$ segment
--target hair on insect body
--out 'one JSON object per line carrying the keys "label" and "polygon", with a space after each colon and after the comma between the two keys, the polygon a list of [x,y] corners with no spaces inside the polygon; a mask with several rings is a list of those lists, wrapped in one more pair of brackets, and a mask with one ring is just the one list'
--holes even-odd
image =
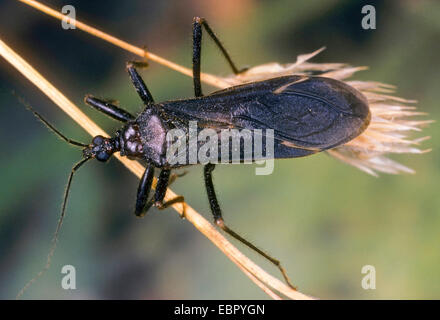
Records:
{"label": "hair on insect body", "polygon": [[[128,74],[145,108],[137,117],[110,102],[87,95],[84,102],[110,117],[123,123],[123,127],[111,137],[95,136],[88,145],[67,138],[33,109],[27,106],[42,122],[68,143],[82,148],[82,160],[75,164],[69,176],[53,247],[49,254],[47,268],[54,249],[58,232],[64,216],[71,183],[75,173],[83,164],[92,159],[106,163],[114,153],[145,162],[146,168],[138,186],[134,213],[141,218],[152,207],[164,209],[175,203],[183,202],[184,198],[180,196],[164,202],[167,188],[172,180],[172,170],[196,164],[204,165],[204,182],[215,224],[230,235],[258,253],[278,267],[287,283],[292,286],[286,272],[278,260],[272,257],[239,235],[225,224],[213,184],[213,173],[216,163],[224,163],[218,151],[216,159],[206,163],[199,160],[190,162],[191,123],[196,123],[196,134],[207,128],[217,136],[225,130],[250,130],[252,139],[262,138],[262,130],[272,130],[272,147],[266,136],[261,149],[267,153],[272,149],[271,158],[280,159],[303,157],[340,146],[361,134],[369,124],[371,116],[366,98],[357,90],[341,81],[325,77],[296,75],[284,76],[235,86],[206,95],[202,93],[200,74],[202,29],[206,31],[220,50],[234,73],[238,74],[243,71],[238,69],[217,37],[204,19],[196,17],[193,22],[193,51],[192,60],[195,98],[157,103],[136,70],[137,62],[127,62]],[[179,132],[185,146],[184,163],[170,161],[169,151],[174,142],[167,138],[172,130]],[[239,162],[260,160],[254,149],[247,155],[241,142],[238,149]],[[154,193],[150,198],[155,170],[160,171]],[[197,141],[195,148],[197,155],[206,145],[206,141]],[[231,162],[231,142],[227,140],[229,162]],[[210,156],[223,147],[221,142],[216,150],[209,149]]]}

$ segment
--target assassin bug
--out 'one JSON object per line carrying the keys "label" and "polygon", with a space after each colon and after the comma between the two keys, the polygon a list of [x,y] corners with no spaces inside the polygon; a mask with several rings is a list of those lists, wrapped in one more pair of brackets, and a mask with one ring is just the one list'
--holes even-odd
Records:
{"label": "assassin bug", "polygon": [[[133,84],[146,108],[136,117],[110,102],[98,99],[90,95],[85,96],[85,103],[124,124],[123,128],[117,131],[113,137],[95,136],[90,144],[85,144],[68,139],[36,112],[31,109],[38,118],[64,140],[73,145],[83,148],[83,159],[75,165],[70,173],[60,216],[64,216],[70,185],[75,172],[87,161],[94,158],[101,162],[106,162],[117,151],[123,156],[144,161],[146,168],[138,186],[135,210],[136,216],[142,216],[153,206],[163,210],[176,202],[183,202],[184,198],[180,196],[164,203],[164,199],[171,177],[171,171],[186,165],[171,163],[167,159],[167,151],[171,142],[166,138],[169,131],[175,129],[181,129],[184,135],[189,135],[188,125],[190,121],[197,121],[197,131],[209,128],[220,134],[223,129],[273,129],[274,147],[273,159],[302,157],[339,146],[353,139],[363,132],[370,122],[371,115],[366,98],[359,92],[341,81],[317,76],[285,76],[232,87],[203,96],[200,76],[202,28],[206,31],[219,48],[234,73],[238,74],[243,71],[238,69],[217,37],[204,19],[196,17],[193,23],[193,75],[195,98],[156,103],[147,87],[135,68],[136,62],[127,63],[127,70]],[[205,186],[215,223],[226,232],[263,256],[279,268],[288,284],[290,283],[286,273],[279,262],[230,229],[224,222],[212,180],[212,173],[215,167],[214,163],[203,164]],[[155,169],[161,169],[154,195],[150,197]],[[251,161],[258,160],[253,152]],[[243,150],[240,150],[240,160],[243,160]],[[204,144],[197,144],[197,149],[201,148]]]}

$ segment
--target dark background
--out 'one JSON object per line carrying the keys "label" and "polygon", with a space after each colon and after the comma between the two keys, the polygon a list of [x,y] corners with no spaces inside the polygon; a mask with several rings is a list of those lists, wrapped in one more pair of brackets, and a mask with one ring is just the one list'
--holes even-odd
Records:
{"label": "dark background", "polygon": [[[371,177],[324,154],[300,159],[276,161],[273,175],[255,176],[254,166],[220,166],[215,172],[215,181],[226,222],[283,262],[293,281],[303,292],[322,298],[391,298],[440,298],[439,179],[438,124],[433,124],[425,132],[433,138],[424,145],[434,151],[423,155],[402,155],[393,158],[418,171],[416,175]],[[381,81],[399,86],[398,95],[418,100],[420,111],[429,112],[431,119],[438,119],[440,94],[439,66],[440,4],[436,1],[259,1],[255,0],[131,1],[73,1],[43,1],[57,10],[67,3],[75,6],[78,19],[138,46],[146,45],[152,52],[188,67],[191,63],[191,25],[193,16],[205,16],[239,65],[255,65],[273,61],[282,63],[293,62],[298,54],[311,52],[323,46],[328,48],[312,61],[318,62],[345,62],[354,65],[368,65],[370,69],[356,75],[357,79]],[[138,179],[114,159],[107,164],[89,163],[80,172],[73,183],[67,214],[51,269],[26,292],[24,298],[75,299],[81,298],[206,299],[219,298],[244,299],[267,297],[205,238],[171,209],[160,212],[154,209],[141,221],[132,214]],[[73,163],[80,158],[80,151],[63,143],[40,124],[11,94],[12,90],[22,96],[69,137],[86,142],[91,138],[4,60],[0,58],[0,178],[0,298],[13,298],[22,286],[44,265],[57,220],[68,173]],[[110,133],[119,125],[85,106],[82,101],[85,94],[117,99],[130,111],[137,112],[141,106],[125,72],[125,61],[138,58],[79,30],[63,30],[60,22],[17,1],[1,0],[0,5],[0,38],[18,52],[68,97]],[[192,79],[152,63],[142,74],[157,101],[193,96]],[[203,185],[201,167],[195,167],[173,185],[173,190],[184,195],[189,204],[210,219],[210,212]],[[202,71],[226,76],[230,71],[212,42],[204,41]],[[77,273],[77,290],[66,291],[61,288],[61,267],[67,264],[75,265]],[[363,4],[374,4],[377,12],[377,30],[362,30],[360,23]],[[362,290],[361,267],[372,264],[377,270],[377,290]],[[276,276],[278,271],[244,247],[246,253]],[[205,92],[215,90],[205,85]]]}

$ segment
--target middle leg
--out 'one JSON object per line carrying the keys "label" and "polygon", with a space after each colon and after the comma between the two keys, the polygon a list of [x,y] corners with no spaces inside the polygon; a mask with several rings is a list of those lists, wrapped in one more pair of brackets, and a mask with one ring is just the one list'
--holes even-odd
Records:
{"label": "middle leg", "polygon": [[149,201],[160,210],[165,209],[171,206],[176,203],[183,203],[183,211],[181,216],[184,217],[185,215],[185,211],[184,196],[177,196],[174,198],[165,202],[164,201],[167,189],[169,185],[170,181],[171,169],[162,169],[159,176],[154,197]]}
{"label": "middle leg", "polygon": [[141,179],[138,187],[137,194],[135,209],[135,215],[139,217],[144,216],[146,212],[150,209],[151,205],[147,200],[151,189],[154,176],[154,167],[149,163]]}

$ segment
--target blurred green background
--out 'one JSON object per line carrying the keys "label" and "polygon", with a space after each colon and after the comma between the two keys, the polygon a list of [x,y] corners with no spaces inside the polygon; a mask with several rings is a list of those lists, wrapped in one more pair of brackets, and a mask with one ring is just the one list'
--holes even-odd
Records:
{"label": "blurred green background", "polygon": [[[213,176],[226,220],[230,225],[283,262],[292,280],[303,292],[320,298],[369,299],[440,298],[440,221],[438,125],[434,123],[422,134],[433,136],[423,147],[434,149],[431,153],[420,155],[402,155],[393,158],[418,171],[416,175],[385,175],[375,178],[323,154],[300,159],[277,161],[273,175],[256,177],[254,165],[219,166]],[[152,52],[189,67],[191,63],[191,22],[195,15],[206,17],[240,67],[274,61],[284,63],[293,62],[298,54],[311,52],[324,45],[328,49],[312,60],[316,62],[345,62],[354,65],[368,65],[370,69],[356,75],[357,79],[379,81],[397,85],[399,96],[418,100],[419,111],[430,112],[429,118],[436,119],[440,116],[440,65],[438,61],[440,26],[440,3],[436,1],[259,1],[255,0],[189,1],[43,1],[57,9],[69,3],[76,7],[77,18],[136,45],[146,45]],[[159,212],[155,208],[143,219],[135,219],[133,211],[138,179],[114,159],[105,165],[95,162],[87,164],[74,180],[65,220],[51,269],[23,295],[28,299],[114,299],[253,299],[268,298],[245,275],[205,238],[171,209]],[[13,299],[21,287],[43,267],[57,220],[68,173],[73,163],[80,158],[80,151],[65,144],[43,127],[10,93],[13,89],[68,136],[88,143],[90,137],[5,61],[0,58],[0,177],[0,298]],[[136,57],[78,30],[62,30],[60,22],[16,1],[2,0],[0,7],[0,38],[17,51],[107,131],[114,132],[120,125],[85,106],[82,101],[85,94],[117,99],[130,111],[137,112],[142,108],[125,72],[125,62]],[[192,79],[152,63],[142,74],[157,101],[193,96]],[[202,167],[194,167],[172,187],[196,209],[211,219],[202,179]],[[202,70],[221,75],[229,75],[229,69],[212,42],[205,36]],[[362,30],[360,23],[363,4],[374,4],[377,12],[377,30]],[[76,266],[77,290],[66,291],[61,288],[61,267],[68,264]],[[365,265],[374,265],[377,273],[376,290],[363,290],[361,268]],[[238,243],[242,250],[277,277],[279,271]],[[205,85],[205,92],[215,90]]]}

